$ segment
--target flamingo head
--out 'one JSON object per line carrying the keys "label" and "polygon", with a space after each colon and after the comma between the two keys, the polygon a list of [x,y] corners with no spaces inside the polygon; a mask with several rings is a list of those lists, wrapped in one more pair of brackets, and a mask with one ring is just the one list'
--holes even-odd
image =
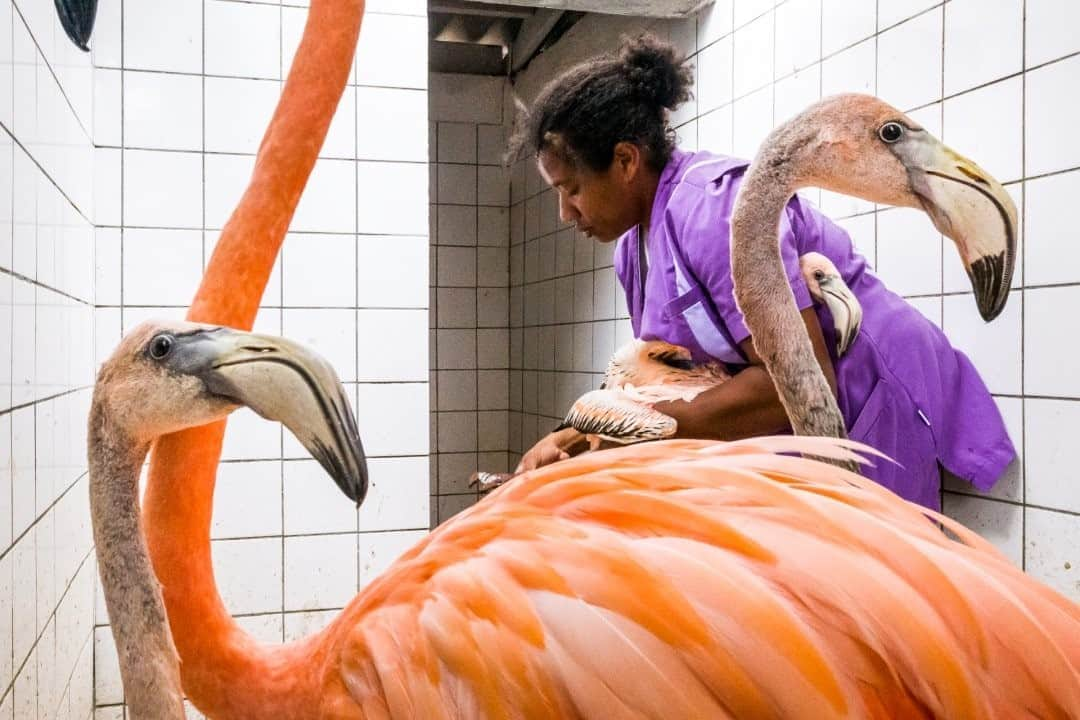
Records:
{"label": "flamingo head", "polygon": [[240,406],[247,406],[265,418],[283,423],[325,468],[348,498],[361,503],[368,486],[366,461],[350,404],[335,371],[325,359],[300,344],[282,338],[193,323],[149,321],[132,329],[101,368],[94,398],[129,437],[147,444],[159,436],[221,419]]}

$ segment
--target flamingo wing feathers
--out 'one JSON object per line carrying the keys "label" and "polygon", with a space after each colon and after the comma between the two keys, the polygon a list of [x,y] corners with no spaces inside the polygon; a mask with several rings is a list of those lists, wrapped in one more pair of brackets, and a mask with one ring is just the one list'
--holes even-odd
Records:
{"label": "flamingo wing feathers", "polygon": [[574,402],[566,416],[565,422],[584,434],[597,436],[620,443],[629,443],[670,438],[676,433],[677,423],[673,418],[637,401],[621,389],[599,389],[585,393]]}

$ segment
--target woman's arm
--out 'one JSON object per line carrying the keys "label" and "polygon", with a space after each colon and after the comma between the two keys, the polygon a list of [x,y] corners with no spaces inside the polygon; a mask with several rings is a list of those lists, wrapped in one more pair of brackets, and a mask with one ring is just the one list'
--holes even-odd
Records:
{"label": "woman's arm", "polygon": [[[739,345],[751,364],[726,382],[699,395],[690,402],[679,400],[656,403],[654,409],[676,419],[678,426],[676,437],[687,438],[732,440],[748,437],[773,434],[788,430],[790,426],[774,385],[754,347],[750,337]],[[835,396],[836,390],[835,374],[815,310],[811,306],[801,312],[818,361]]]}

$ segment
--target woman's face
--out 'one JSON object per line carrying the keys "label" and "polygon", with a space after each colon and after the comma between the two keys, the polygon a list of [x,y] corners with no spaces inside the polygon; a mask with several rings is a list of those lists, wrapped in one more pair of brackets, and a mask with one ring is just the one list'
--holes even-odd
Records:
{"label": "woman's face", "polygon": [[537,160],[540,174],[558,193],[560,218],[565,223],[573,223],[580,232],[601,242],[611,242],[641,221],[641,214],[634,190],[634,179],[641,170],[641,154],[621,147],[629,143],[620,143],[610,166],[604,171],[596,172],[580,163],[568,162],[555,152],[541,150]]}

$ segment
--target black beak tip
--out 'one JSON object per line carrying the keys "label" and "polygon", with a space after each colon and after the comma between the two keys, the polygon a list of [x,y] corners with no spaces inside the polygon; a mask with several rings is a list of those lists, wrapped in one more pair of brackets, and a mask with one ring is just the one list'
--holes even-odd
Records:
{"label": "black beak tip", "polygon": [[56,9],[64,31],[71,40],[81,51],[89,52],[88,42],[91,36],[96,16],[97,0],[54,0]]}
{"label": "black beak tip", "polygon": [[1004,300],[988,296],[978,297],[978,308],[981,316],[985,322],[991,322],[1003,311],[1005,303]]}
{"label": "black beak tip", "polygon": [[333,479],[343,493],[359,507],[365,499],[369,485],[366,467],[362,467],[359,473],[355,473],[345,472],[333,474]]}
{"label": "black beak tip", "polygon": [[359,507],[363,502],[369,489],[369,477],[365,454],[357,437],[354,458],[355,469],[351,471],[346,469],[340,477],[334,476],[345,495]]}
{"label": "black beak tip", "polygon": [[320,442],[316,441],[315,446],[309,448],[315,458],[332,478],[342,492],[359,506],[366,496],[369,485],[369,478],[366,457],[358,437],[353,440],[354,446],[349,449],[347,458],[337,454]]}
{"label": "black beak tip", "polygon": [[1006,254],[1003,252],[997,255],[980,257],[969,266],[969,274],[973,287],[979,312],[985,322],[989,322],[995,319],[1003,310],[1007,302],[1012,274],[1012,263],[1006,263]]}
{"label": "black beak tip", "polygon": [[363,502],[369,489],[369,479],[366,461],[361,457],[360,467],[360,471],[355,478],[350,478],[350,491],[346,493],[356,504],[358,508]]}

